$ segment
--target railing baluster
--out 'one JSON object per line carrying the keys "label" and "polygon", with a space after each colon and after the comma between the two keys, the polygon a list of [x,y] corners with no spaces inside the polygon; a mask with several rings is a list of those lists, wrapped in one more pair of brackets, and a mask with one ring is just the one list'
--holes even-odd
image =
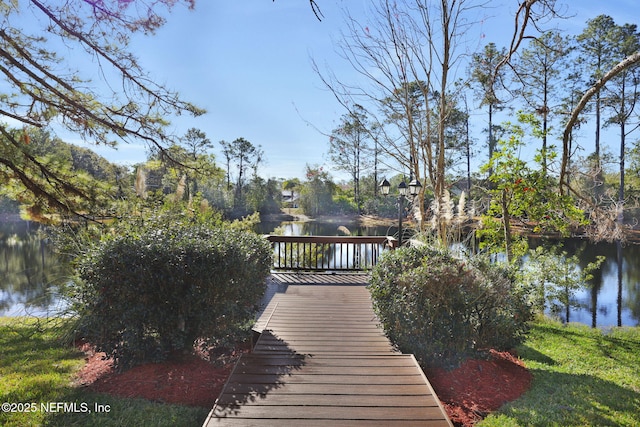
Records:
{"label": "railing baluster", "polygon": [[377,236],[282,236],[270,235],[266,238],[272,243],[275,258],[274,265],[274,270],[304,270],[315,271],[338,270],[359,271],[369,269],[375,266],[378,261],[381,251],[386,250],[387,237]]}

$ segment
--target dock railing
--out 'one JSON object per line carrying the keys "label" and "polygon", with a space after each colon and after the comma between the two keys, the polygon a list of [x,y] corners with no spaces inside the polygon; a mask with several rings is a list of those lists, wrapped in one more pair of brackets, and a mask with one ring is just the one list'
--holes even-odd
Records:
{"label": "dock railing", "polygon": [[271,242],[274,249],[274,264],[273,269],[277,271],[359,271],[368,270],[375,266],[382,252],[391,248],[393,244],[386,236],[292,236],[268,235],[267,239]]}

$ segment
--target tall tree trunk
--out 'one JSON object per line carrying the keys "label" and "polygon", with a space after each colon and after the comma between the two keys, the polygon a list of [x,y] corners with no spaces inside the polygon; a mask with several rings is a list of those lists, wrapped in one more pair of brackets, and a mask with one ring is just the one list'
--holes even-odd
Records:
{"label": "tall tree trunk", "polygon": [[595,172],[594,176],[595,182],[595,193],[598,199],[595,203],[598,203],[603,189],[603,174],[601,162],[600,140],[601,126],[601,94],[599,90],[596,95],[596,117],[595,140]]}
{"label": "tall tree trunk", "polygon": [[510,216],[508,206],[508,193],[505,188],[502,193],[502,198],[501,202],[503,221],[503,225],[506,257],[509,264],[512,260],[513,256],[512,241],[512,237],[510,223]]}
{"label": "tall tree trunk", "polygon": [[[489,120],[488,137],[489,159],[492,159],[495,149],[495,145],[493,133],[493,103],[489,103]],[[489,176],[493,176],[493,167],[490,167],[488,173],[489,171]],[[493,184],[489,183],[490,187]]]}
{"label": "tall tree trunk", "polygon": [[[451,65],[450,60],[451,51],[452,25],[449,5],[447,0],[442,0],[442,16],[443,40],[440,94],[438,125],[438,153],[436,171],[436,178],[435,197],[442,212],[444,198],[445,186],[445,125],[449,110],[446,99],[449,69]],[[440,241],[446,248],[447,244],[447,235],[446,224],[440,214],[440,228],[439,235]]]}
{"label": "tall tree trunk", "polygon": [[624,188],[625,184],[625,149],[626,129],[625,125],[627,118],[625,107],[626,100],[625,91],[626,87],[624,78],[623,76],[622,85],[620,107],[620,146],[619,169],[620,176],[619,180],[618,211],[617,221],[621,227],[624,222],[624,202],[625,192]]}
{"label": "tall tree trunk", "polygon": [[468,108],[465,97],[465,107],[466,113],[465,128],[466,147],[467,177],[467,192],[470,197],[471,181],[471,151],[470,147],[469,126],[469,113]]}
{"label": "tall tree trunk", "polygon": [[543,132],[542,139],[543,137],[542,146],[542,167],[543,175],[546,176],[547,174],[547,142],[548,120],[548,112],[549,114],[548,101],[549,90],[548,83],[548,72],[545,68],[544,77],[543,100],[542,115],[543,113]]}

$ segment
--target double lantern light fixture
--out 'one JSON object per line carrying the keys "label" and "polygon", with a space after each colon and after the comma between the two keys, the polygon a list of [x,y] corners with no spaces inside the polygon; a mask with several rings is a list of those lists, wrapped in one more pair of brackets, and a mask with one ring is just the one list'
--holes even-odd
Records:
{"label": "double lantern light fixture", "polygon": [[[422,185],[418,179],[414,179],[410,181],[408,187],[404,180],[398,185],[399,196],[404,197],[408,195],[414,197],[419,194]],[[379,185],[381,189],[381,193],[385,196],[389,195],[391,186],[388,180],[384,179]]]}
{"label": "double lantern light fixture", "polygon": [[[419,180],[415,179],[410,181],[408,187],[404,180],[398,185],[398,191],[399,195],[398,200],[398,247],[402,245],[402,219],[404,207],[404,200],[407,195],[411,196],[412,199],[419,194],[422,187],[422,185]],[[384,179],[380,184],[381,193],[385,196],[389,195],[391,186],[388,180]]]}

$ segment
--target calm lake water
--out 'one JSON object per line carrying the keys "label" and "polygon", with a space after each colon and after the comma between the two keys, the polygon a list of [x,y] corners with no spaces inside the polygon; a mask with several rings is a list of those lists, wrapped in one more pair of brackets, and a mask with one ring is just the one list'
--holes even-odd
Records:
{"label": "calm lake water", "polygon": [[27,315],[41,317],[58,313],[64,308],[58,289],[65,284],[69,276],[68,266],[57,257],[45,240],[41,239],[37,231],[38,226],[32,223],[20,221],[0,223],[0,316],[18,316]]}
{"label": "calm lake water", "polygon": [[[40,238],[35,225],[24,222],[0,223],[0,316],[15,316],[24,315],[43,316],[58,312],[65,307],[58,293],[59,287],[65,284],[69,276],[68,266],[57,257],[46,242]],[[564,242],[564,249],[569,255],[580,253],[581,265],[585,265],[600,255],[605,256],[605,262],[586,288],[576,293],[574,302],[576,306],[570,310],[569,321],[600,327],[621,325],[626,326],[640,326],[640,245],[625,245],[619,251],[615,244],[604,243],[594,244],[578,239],[569,239]],[[338,226],[344,226],[354,235],[393,235],[396,231],[395,227],[359,227],[355,224],[311,221],[310,222],[263,223],[259,232],[270,233],[277,227],[282,227],[284,235],[338,235]]]}
{"label": "calm lake water", "polygon": [[[565,239],[562,244],[568,256],[579,254],[581,268],[596,260],[596,256],[604,256],[605,260],[600,269],[594,273],[594,277],[584,289],[576,292],[572,307],[569,312],[569,321],[582,323],[595,327],[618,326],[640,326],[640,245],[629,244],[622,247],[619,254],[615,243],[592,243],[579,239]],[[340,233],[337,227],[344,226],[354,235],[392,235],[397,232],[397,227],[378,226],[374,227],[362,227],[351,223],[309,221],[311,222],[291,222],[262,224],[260,232],[271,233],[276,227],[280,227],[284,235],[336,235]],[[563,321],[567,321],[565,313],[558,314]],[[531,241],[531,247],[535,246],[541,242]]]}

